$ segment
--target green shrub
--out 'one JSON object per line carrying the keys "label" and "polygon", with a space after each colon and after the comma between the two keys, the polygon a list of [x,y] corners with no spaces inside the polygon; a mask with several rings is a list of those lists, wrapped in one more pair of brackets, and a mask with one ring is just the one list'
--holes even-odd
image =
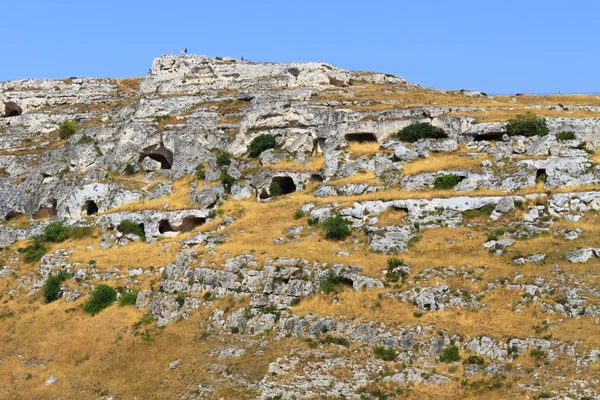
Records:
{"label": "green shrub", "polygon": [[275,147],[275,136],[267,134],[261,134],[252,140],[249,146],[249,155],[252,157],[257,157],[264,151]]}
{"label": "green shrub", "polygon": [[351,234],[351,230],[349,226],[351,223],[342,217],[338,215],[327,218],[323,224],[325,231],[325,238],[335,240],[342,240]]}
{"label": "green shrub", "polygon": [[429,123],[416,123],[408,126],[399,131],[396,135],[397,138],[403,141],[412,143],[416,142],[421,139],[434,138],[439,137],[443,135],[443,131],[439,128],[435,127]]}
{"label": "green shrub", "polygon": [[381,359],[385,361],[392,361],[396,359],[397,355],[396,351],[390,348],[388,348],[380,346],[381,347],[375,347],[374,349],[374,353],[376,357]]}
{"label": "green shrub", "polygon": [[455,187],[463,178],[456,174],[443,174],[435,176],[434,185],[434,189],[450,189]]}
{"label": "green shrub", "polygon": [[326,335],[326,337],[320,340],[321,345],[322,344],[335,344],[340,345],[346,347],[348,347],[350,343],[348,340],[342,337],[335,337],[331,335]]}
{"label": "green shrub", "polygon": [[57,300],[61,289],[62,282],[69,278],[70,276],[66,271],[62,271],[57,274],[48,277],[45,282],[43,288],[43,294],[47,302],[51,302]]}
{"label": "green shrub", "polygon": [[132,291],[128,291],[122,294],[119,300],[119,306],[136,305],[137,295],[138,297],[139,290],[134,290]]}
{"label": "green shrub", "polygon": [[91,297],[83,306],[83,311],[89,314],[93,315],[97,314],[114,303],[116,299],[116,291],[112,287],[102,284],[100,284],[90,293]]}
{"label": "green shrub", "polygon": [[195,169],[195,175],[198,180],[203,180],[206,178],[205,167],[203,164],[199,164]]}
{"label": "green shrub", "polygon": [[298,209],[295,213],[293,217],[296,220],[300,219],[306,216],[306,214],[300,209]]}
{"label": "green shrub", "polygon": [[269,192],[271,197],[276,197],[280,195],[281,193],[281,189],[279,184],[275,181],[271,181],[270,185],[269,186]]}
{"label": "green shrub", "polygon": [[484,359],[481,357],[476,355],[472,355],[463,360],[463,364],[483,365],[484,363]]}
{"label": "green shrub", "polygon": [[223,152],[216,157],[216,162],[217,166],[221,167],[222,166],[227,166],[231,164],[231,154],[228,152]]}
{"label": "green shrub", "polygon": [[130,176],[135,174],[135,168],[133,164],[127,163],[127,164],[124,169],[124,174]]}
{"label": "green shrub", "polygon": [[184,305],[185,301],[185,296],[181,295],[177,295],[175,301],[176,299],[176,301],[180,308],[181,307]]}
{"label": "green shrub", "polygon": [[235,178],[230,175],[229,175],[227,171],[223,170],[224,171],[221,171],[219,179],[221,183],[222,183],[224,188],[227,193],[231,193],[231,188],[232,186],[235,182]]}
{"label": "green shrub", "polygon": [[557,134],[557,139],[562,141],[569,140],[575,140],[576,138],[576,136],[574,132],[572,131],[562,131]]}
{"label": "green shrub", "polygon": [[458,347],[453,345],[448,347],[444,350],[440,356],[440,361],[443,362],[449,363],[460,360],[459,351]]}
{"label": "green shrub", "polygon": [[549,133],[549,129],[547,126],[545,118],[540,118],[531,112],[529,111],[525,114],[520,114],[515,118],[509,119],[506,127],[508,135],[539,136],[544,136]]}
{"label": "green shrub", "polygon": [[329,294],[337,290],[337,286],[339,282],[339,278],[332,269],[328,269],[322,277],[319,288],[321,292],[325,294]]}
{"label": "green shrub", "polygon": [[30,263],[38,262],[49,250],[48,246],[42,239],[40,235],[34,239],[32,244],[23,248],[19,249],[19,253],[23,254],[25,262]]}
{"label": "green shrub", "polygon": [[406,272],[402,270],[395,272],[393,270],[401,266],[406,266],[405,262],[395,257],[390,257],[387,261],[387,269],[386,280],[393,282],[397,282],[400,278],[404,278],[406,276]]}
{"label": "green shrub", "polygon": [[53,242],[58,243],[62,242],[70,237],[72,231],[69,227],[64,225],[60,222],[54,222],[45,227],[43,234],[43,240],[49,242]]}
{"label": "green shrub", "polygon": [[143,240],[145,240],[145,233],[143,228],[136,223],[130,220],[123,220],[118,224],[117,229],[118,231],[124,234],[133,234],[137,235]]}
{"label": "green shrub", "polygon": [[535,348],[537,349],[533,349],[530,351],[530,355],[534,358],[538,360],[540,360],[544,358],[545,354],[543,350],[539,349]]}
{"label": "green shrub", "polygon": [[59,137],[62,139],[66,139],[70,138],[73,134],[75,134],[77,130],[76,126],[74,122],[70,120],[64,120],[59,126]]}
{"label": "green shrub", "polygon": [[202,297],[204,301],[210,301],[212,298],[212,293],[210,292],[205,292]]}

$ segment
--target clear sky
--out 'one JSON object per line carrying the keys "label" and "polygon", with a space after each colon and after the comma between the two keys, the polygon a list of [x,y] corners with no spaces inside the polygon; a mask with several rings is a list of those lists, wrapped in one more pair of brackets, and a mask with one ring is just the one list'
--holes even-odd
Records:
{"label": "clear sky", "polygon": [[600,92],[600,2],[596,0],[427,0],[371,0],[367,1],[349,0],[230,0],[226,1],[178,0],[104,0],[100,1],[72,0],[28,0],[2,4],[2,44],[0,48],[0,81],[22,78],[45,77],[52,78],[78,76],[128,77],[145,75],[153,58],[166,53],[178,53],[180,47],[187,47],[190,53],[218,56],[244,57],[252,61],[325,61],[343,68],[394,73],[421,85],[443,89],[477,89],[492,93]]}

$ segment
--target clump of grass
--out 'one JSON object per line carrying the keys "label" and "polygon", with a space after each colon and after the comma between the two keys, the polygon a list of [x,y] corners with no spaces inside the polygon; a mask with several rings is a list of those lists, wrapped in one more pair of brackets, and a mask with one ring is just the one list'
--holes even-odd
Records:
{"label": "clump of grass", "polygon": [[336,291],[339,283],[339,278],[332,269],[328,269],[322,277],[319,288],[321,292],[325,294],[329,294]]}
{"label": "clump of grass", "polygon": [[434,182],[434,189],[451,189],[455,187],[463,178],[456,174],[442,174],[436,176]]}
{"label": "clump of grass", "polygon": [[205,168],[204,164],[199,164],[195,169],[195,175],[198,180],[204,180],[206,177]]}
{"label": "clump of grass", "polygon": [[386,279],[391,282],[396,282],[402,278],[402,279],[406,276],[406,272],[400,269],[395,272],[393,271],[401,266],[406,266],[406,263],[402,260],[395,257],[390,257],[387,261],[387,270]]}
{"label": "clump of grass", "polygon": [[390,348],[382,347],[384,346],[374,347],[374,353],[376,357],[381,359],[385,361],[393,361],[396,359],[397,355],[396,351]]}
{"label": "clump of grass", "polygon": [[223,166],[227,166],[231,164],[231,159],[232,155],[228,152],[224,152],[219,154],[216,158],[216,162],[217,166],[221,167]]}
{"label": "clump of grass", "polygon": [[116,299],[116,293],[115,289],[107,285],[100,284],[90,293],[91,297],[83,306],[83,311],[91,315],[95,315],[97,314],[114,303]]}
{"label": "clump of grass", "polygon": [[449,363],[460,360],[459,350],[457,346],[452,345],[444,349],[442,353],[439,358],[441,362]]}
{"label": "clump of grass", "polygon": [[122,294],[119,300],[119,306],[136,305],[137,295],[138,297],[139,290],[134,290],[132,291],[128,291]]}
{"label": "clump of grass", "polygon": [[576,138],[576,136],[574,132],[572,131],[562,131],[557,134],[557,139],[562,141],[571,140],[575,140]]}
{"label": "clump of grass", "polygon": [[324,344],[333,344],[340,345],[346,347],[350,346],[350,342],[346,339],[342,337],[335,337],[331,335],[326,335],[325,338],[320,339],[319,343]]}

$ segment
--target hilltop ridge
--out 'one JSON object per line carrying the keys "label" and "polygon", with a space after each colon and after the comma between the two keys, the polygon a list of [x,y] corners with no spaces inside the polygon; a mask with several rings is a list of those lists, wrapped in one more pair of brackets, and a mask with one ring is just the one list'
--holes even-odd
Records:
{"label": "hilltop ridge", "polygon": [[[349,71],[324,63],[261,63],[193,55],[166,55],[155,59],[145,78],[27,79],[0,83],[0,320],[0,398],[178,398],[182,399],[441,398],[573,397],[600,398],[598,325],[600,309],[598,288],[600,184],[600,96],[490,96],[475,90],[444,91],[422,87],[392,74]],[[85,310],[101,284],[115,289],[118,302],[92,316]]]}

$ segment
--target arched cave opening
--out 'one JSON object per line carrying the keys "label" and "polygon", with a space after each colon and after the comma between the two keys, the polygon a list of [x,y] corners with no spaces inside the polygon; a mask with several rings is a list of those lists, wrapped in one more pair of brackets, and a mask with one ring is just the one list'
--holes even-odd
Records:
{"label": "arched cave opening", "polygon": [[292,178],[288,176],[285,176],[281,177],[274,177],[271,181],[278,184],[280,191],[280,195],[283,195],[295,192],[296,190],[296,186]]}
{"label": "arched cave opening", "polygon": [[55,199],[51,199],[48,203],[41,205],[36,212],[32,215],[33,219],[40,219],[49,218],[53,217],[57,215],[57,200]]}
{"label": "arched cave opening", "polygon": [[377,142],[377,140],[376,136],[372,133],[351,133],[345,135],[345,139],[351,142],[365,143],[366,142]]}
{"label": "arched cave opening", "polygon": [[536,172],[536,183],[541,183],[545,184],[547,179],[547,176],[546,169],[538,169]]}
{"label": "arched cave opening", "polygon": [[163,234],[167,232],[173,232],[175,231],[171,225],[168,220],[160,220],[159,223],[158,229],[160,234]]}
{"label": "arched cave opening", "polygon": [[18,212],[14,210],[10,210],[4,217],[5,221],[9,221],[13,219],[22,215],[24,214]]}
{"label": "arched cave opening", "polygon": [[15,103],[11,101],[9,102],[4,103],[5,109],[4,113],[4,117],[7,117],[18,116],[22,115],[22,110],[20,106]]}
{"label": "arched cave opening", "polygon": [[99,210],[97,205],[95,201],[91,200],[87,200],[83,206],[83,210],[87,216],[90,216],[96,214]]}
{"label": "arched cave opening", "polygon": [[312,174],[309,179],[312,182],[322,182],[324,181],[324,177],[322,175],[318,174]]}
{"label": "arched cave opening", "polygon": [[160,234],[164,234],[170,232],[189,232],[206,222],[206,218],[191,216],[193,217],[185,217],[180,225],[172,226],[168,220],[164,219],[159,222],[158,230]]}
{"label": "arched cave opening", "polygon": [[148,147],[142,150],[141,154],[139,158],[140,163],[146,156],[156,161],[160,162],[162,169],[170,170],[172,166],[173,162],[173,153],[169,150],[165,148],[162,144]]}

